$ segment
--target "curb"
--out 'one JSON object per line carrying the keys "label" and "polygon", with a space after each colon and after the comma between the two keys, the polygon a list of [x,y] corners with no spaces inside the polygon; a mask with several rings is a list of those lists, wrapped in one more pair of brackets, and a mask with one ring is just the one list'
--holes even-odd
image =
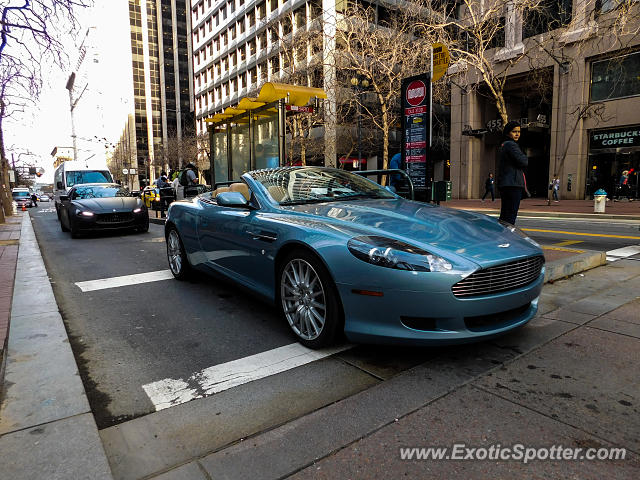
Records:
{"label": "curb", "polygon": [[550,283],[606,264],[606,252],[587,251],[577,255],[556,260],[546,263],[545,268],[545,276],[544,283]]}
{"label": "curb", "polygon": [[15,479],[22,478],[56,480],[78,479],[109,480],[113,478],[89,403],[48,276],[31,221],[31,217],[27,214],[22,219],[11,308],[11,328],[9,333],[2,401],[0,405],[0,478]]}
{"label": "curb", "polygon": [[149,220],[149,222],[154,224],[163,225],[165,224],[165,218],[158,218],[150,217]]}

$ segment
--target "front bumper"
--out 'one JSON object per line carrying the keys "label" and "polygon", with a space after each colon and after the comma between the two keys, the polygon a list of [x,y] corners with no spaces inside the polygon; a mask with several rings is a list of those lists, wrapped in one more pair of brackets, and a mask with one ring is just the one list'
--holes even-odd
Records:
{"label": "front bumper", "polygon": [[130,220],[120,221],[112,221],[108,222],[98,221],[95,216],[93,217],[77,216],[74,222],[74,226],[78,232],[99,231],[106,231],[141,228],[147,226],[149,222],[148,212],[145,211],[138,214],[133,214],[133,216]]}
{"label": "front bumper", "polygon": [[343,284],[337,285],[343,304],[345,316],[345,334],[350,341],[361,343],[405,344],[418,345],[446,345],[480,341],[501,335],[525,324],[535,316],[544,280],[544,267],[539,277],[526,286],[504,292],[468,298],[457,298],[452,292],[437,288],[430,290],[428,286],[414,290],[398,289],[384,289],[382,297],[357,294],[352,291],[361,287]]}

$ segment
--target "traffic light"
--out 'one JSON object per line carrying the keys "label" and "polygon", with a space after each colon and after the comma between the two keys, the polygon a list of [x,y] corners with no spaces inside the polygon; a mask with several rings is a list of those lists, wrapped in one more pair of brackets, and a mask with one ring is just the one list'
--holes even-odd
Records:
{"label": "traffic light", "polygon": [[37,171],[36,174],[37,177],[41,177],[42,175],[43,174],[39,171]]}

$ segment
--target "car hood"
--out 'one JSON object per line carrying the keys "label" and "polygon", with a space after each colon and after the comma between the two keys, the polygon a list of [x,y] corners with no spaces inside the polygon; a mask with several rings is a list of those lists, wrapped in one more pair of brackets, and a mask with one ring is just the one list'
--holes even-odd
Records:
{"label": "car hood", "polygon": [[494,219],[481,214],[401,199],[379,200],[364,200],[290,206],[282,206],[282,210],[313,216],[323,223],[338,224],[352,235],[375,235],[396,238],[423,248],[434,253],[451,258],[451,254],[463,257],[485,267],[510,259],[534,255],[542,255],[542,250],[518,235],[508,230]]}
{"label": "car hood", "polygon": [[77,207],[86,209],[95,213],[106,213],[130,211],[138,206],[141,206],[141,202],[139,199],[132,197],[112,197],[110,198],[97,198],[91,199],[73,200],[73,202]]}

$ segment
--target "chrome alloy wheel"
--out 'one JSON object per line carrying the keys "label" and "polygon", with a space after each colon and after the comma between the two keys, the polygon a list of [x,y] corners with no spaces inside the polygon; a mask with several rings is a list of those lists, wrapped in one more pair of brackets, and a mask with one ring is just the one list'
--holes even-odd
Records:
{"label": "chrome alloy wheel", "polygon": [[167,241],[167,251],[168,259],[171,270],[174,275],[178,275],[181,273],[183,265],[182,262],[182,256],[180,240],[177,231],[172,229],[169,234]]}
{"label": "chrome alloy wheel", "polygon": [[319,337],[322,332],[326,322],[327,311],[324,287],[318,274],[311,264],[301,258],[294,258],[284,267],[280,280],[280,292],[283,309],[288,322],[296,335],[305,340],[313,340]]}

